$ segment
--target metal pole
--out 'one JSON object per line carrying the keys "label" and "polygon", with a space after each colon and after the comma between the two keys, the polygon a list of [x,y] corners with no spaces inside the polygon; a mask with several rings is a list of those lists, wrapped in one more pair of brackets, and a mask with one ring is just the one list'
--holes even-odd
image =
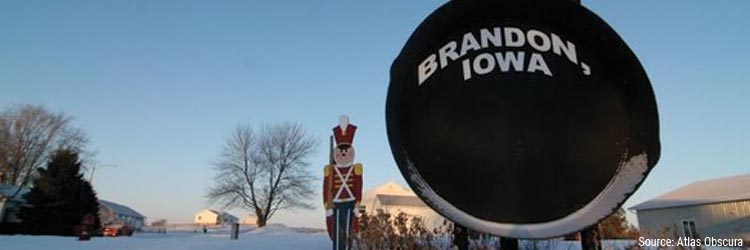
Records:
{"label": "metal pole", "polygon": [[503,250],[518,250],[519,248],[519,246],[518,239],[512,238],[500,237],[500,249]]}
{"label": "metal pole", "polygon": [[581,236],[580,242],[582,250],[602,250],[601,243],[601,239],[600,235],[599,224],[596,224],[580,232]]}
{"label": "metal pole", "polygon": [[238,239],[239,231],[239,223],[233,223],[231,227],[231,231],[230,238],[232,240],[236,240]]}
{"label": "metal pole", "polygon": [[90,176],[89,182],[93,187],[93,181],[94,175],[96,168],[96,164],[92,164],[92,170]]}
{"label": "metal pole", "polygon": [[[93,188],[93,183],[94,175],[97,165],[97,164],[92,163],[92,170],[90,175],[89,182],[92,186]],[[107,164],[105,165],[100,166],[103,167],[107,167],[118,168],[117,165],[111,164]]]}
{"label": "metal pole", "polygon": [[454,223],[454,229],[453,233],[454,239],[454,245],[460,250],[468,250],[469,248],[469,241],[468,228],[458,224]]}

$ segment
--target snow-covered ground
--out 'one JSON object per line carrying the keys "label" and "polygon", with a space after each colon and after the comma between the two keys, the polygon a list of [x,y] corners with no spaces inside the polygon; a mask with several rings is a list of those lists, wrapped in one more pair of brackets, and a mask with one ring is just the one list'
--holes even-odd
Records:
{"label": "snow-covered ground", "polygon": [[263,228],[242,228],[241,233],[238,240],[230,240],[228,228],[210,229],[208,234],[203,234],[201,230],[190,229],[170,231],[166,234],[148,233],[137,233],[130,237],[94,237],[91,241],[79,242],[75,237],[37,236],[18,235],[12,236],[0,235],[0,249],[15,250],[245,250],[249,249],[258,250],[297,249],[324,250],[330,249],[330,243],[327,234],[319,232],[313,233],[296,230],[279,225],[270,225]]}
{"label": "snow-covered ground", "polygon": [[[12,236],[0,235],[0,249],[6,250],[245,250],[249,249],[258,250],[298,249],[305,250],[327,250],[331,248],[331,244],[326,232],[319,230],[288,228],[282,225],[272,224],[263,228],[247,227],[241,227],[239,240],[229,240],[229,227],[209,228],[207,234],[202,233],[202,227],[187,225],[175,227],[170,227],[168,233],[164,234],[156,233],[137,233],[131,237],[94,237],[91,241],[81,242],[74,237],[42,236],[16,235]],[[546,240],[542,241],[530,241],[522,240],[519,245],[519,249],[536,250],[552,249],[559,250],[581,250],[579,241]],[[604,240],[601,247],[605,250],[624,250],[636,243],[632,240]],[[728,250],[734,248],[715,248],[717,249]]]}

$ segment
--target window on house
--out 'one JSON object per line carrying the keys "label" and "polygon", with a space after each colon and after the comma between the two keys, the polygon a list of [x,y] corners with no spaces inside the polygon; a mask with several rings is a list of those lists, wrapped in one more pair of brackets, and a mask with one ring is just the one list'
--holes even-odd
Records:
{"label": "window on house", "polygon": [[699,237],[698,232],[697,234],[696,226],[694,220],[683,220],[682,222],[683,232],[685,237],[689,237],[694,239],[698,239]]}

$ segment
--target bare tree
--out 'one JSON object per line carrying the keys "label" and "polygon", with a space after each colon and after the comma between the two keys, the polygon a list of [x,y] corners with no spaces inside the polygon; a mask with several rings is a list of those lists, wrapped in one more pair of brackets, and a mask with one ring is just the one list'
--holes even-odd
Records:
{"label": "bare tree", "polygon": [[312,187],[313,178],[309,171],[310,164],[307,160],[313,152],[316,142],[297,122],[262,126],[259,135],[254,134],[252,128],[247,125],[241,125],[234,129],[226,140],[218,159],[213,165],[216,172],[214,185],[210,187],[206,196],[213,202],[221,203],[225,207],[235,207],[248,209],[256,214],[258,227],[264,227],[267,222],[277,211],[291,209],[312,209],[312,205],[308,203],[310,196],[314,194]]}
{"label": "bare tree", "polygon": [[89,139],[83,131],[71,125],[71,118],[61,113],[53,113],[40,106],[24,105],[8,108],[0,114],[0,184],[8,184],[18,186],[19,190],[31,182],[37,169],[43,166],[53,152],[59,149],[66,149],[83,154],[83,150]]}

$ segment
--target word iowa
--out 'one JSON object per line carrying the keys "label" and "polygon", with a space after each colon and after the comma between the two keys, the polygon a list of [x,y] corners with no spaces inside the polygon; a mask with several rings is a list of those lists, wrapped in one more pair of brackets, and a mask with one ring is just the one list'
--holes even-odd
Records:
{"label": "word iowa", "polygon": [[[513,71],[534,73],[539,72],[549,76],[553,75],[541,53],[553,53],[558,56],[564,56],[570,63],[581,66],[584,75],[591,75],[591,70],[587,64],[579,61],[575,44],[562,38],[557,34],[533,29],[523,30],[516,27],[496,27],[489,29],[484,27],[477,32],[466,32],[460,41],[453,40],[446,43],[435,53],[430,54],[417,66],[418,82],[420,86],[436,72],[461,59],[464,81],[471,79],[475,75],[484,75],[496,70],[503,72]],[[464,58],[469,52],[485,50],[492,48],[506,48],[502,51],[480,53],[471,58]],[[535,52],[529,53],[522,51],[514,51],[513,48],[520,48],[526,46],[532,48]]]}

